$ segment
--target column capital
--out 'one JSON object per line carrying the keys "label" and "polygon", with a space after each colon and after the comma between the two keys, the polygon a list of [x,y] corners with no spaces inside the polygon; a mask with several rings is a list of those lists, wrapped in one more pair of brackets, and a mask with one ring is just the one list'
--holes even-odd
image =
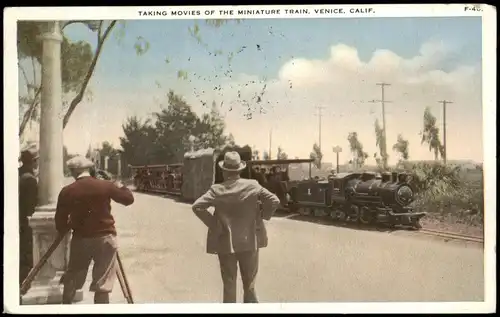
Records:
{"label": "column capital", "polygon": [[42,41],[45,40],[49,40],[61,42],[63,41],[63,37],[61,29],[61,26],[59,21],[47,21],[46,29],[42,32],[40,36],[39,36]]}

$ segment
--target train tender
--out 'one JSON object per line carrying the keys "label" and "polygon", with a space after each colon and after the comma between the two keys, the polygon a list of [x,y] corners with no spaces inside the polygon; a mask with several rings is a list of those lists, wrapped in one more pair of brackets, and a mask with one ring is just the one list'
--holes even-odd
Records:
{"label": "train tender", "polygon": [[365,224],[384,223],[391,225],[404,225],[419,229],[421,226],[419,222],[421,218],[425,216],[425,212],[415,212],[410,205],[414,200],[414,191],[408,180],[408,175],[404,173],[383,173],[380,178],[373,173],[366,172],[362,173],[341,173],[330,176],[328,180],[322,181],[309,180],[300,182],[290,189],[290,200],[288,204],[290,210],[304,214],[308,214],[319,209],[328,214],[331,218],[342,221],[353,221]]}

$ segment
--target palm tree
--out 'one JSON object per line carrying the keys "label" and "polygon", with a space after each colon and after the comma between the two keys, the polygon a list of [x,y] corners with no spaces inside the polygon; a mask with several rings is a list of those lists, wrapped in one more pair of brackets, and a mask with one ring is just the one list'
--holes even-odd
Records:
{"label": "palm tree", "polygon": [[404,139],[402,135],[400,134],[399,133],[397,140],[397,142],[393,145],[392,149],[400,154],[400,162],[405,161],[409,159],[409,144],[408,140]]}
{"label": "palm tree", "polygon": [[424,112],[424,124],[423,131],[421,131],[421,137],[422,135],[421,143],[427,143],[429,147],[429,151],[433,151],[434,153],[435,160],[438,160],[439,156],[443,157],[444,152],[444,148],[441,143],[439,135],[439,129],[436,125],[436,118],[431,112],[429,107],[427,107]]}
{"label": "palm tree", "polygon": [[319,146],[316,142],[313,146],[313,150],[310,154],[310,159],[312,159],[314,160],[313,164],[319,169],[321,169],[321,164],[323,156],[323,155]]}

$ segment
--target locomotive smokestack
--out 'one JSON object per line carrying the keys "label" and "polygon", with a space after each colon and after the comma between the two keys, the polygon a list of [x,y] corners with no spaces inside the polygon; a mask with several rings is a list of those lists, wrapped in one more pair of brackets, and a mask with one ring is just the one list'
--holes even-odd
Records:
{"label": "locomotive smokestack", "polygon": [[382,173],[382,182],[390,182],[391,180],[391,174],[389,173]]}
{"label": "locomotive smokestack", "polygon": [[398,174],[399,173],[395,172],[390,173],[392,174],[392,181],[393,183],[397,183],[398,181]]}

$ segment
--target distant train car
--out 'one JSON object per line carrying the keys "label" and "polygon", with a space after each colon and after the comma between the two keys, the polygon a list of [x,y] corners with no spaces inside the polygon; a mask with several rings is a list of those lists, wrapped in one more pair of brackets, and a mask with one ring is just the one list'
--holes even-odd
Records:
{"label": "distant train car", "polygon": [[298,183],[290,192],[292,209],[306,214],[319,209],[329,214],[331,218],[338,220],[360,222],[364,224],[383,223],[394,225],[405,225],[417,228],[421,228],[419,221],[426,214],[422,212],[415,212],[409,205],[414,201],[414,191],[407,180],[407,173],[385,173],[379,178],[373,173],[341,173],[331,176],[327,181],[306,181]]}
{"label": "distant train car", "polygon": [[182,168],[183,164],[171,164],[169,165],[165,164],[163,165],[129,166],[131,168],[134,180],[134,185],[137,191],[149,192],[166,194],[177,195],[181,195],[182,175]]}
{"label": "distant train car", "polygon": [[[247,161],[251,160],[252,153],[251,148],[247,146],[243,147],[233,146],[235,147],[227,147],[222,150],[215,150],[210,148],[200,150],[193,152],[189,152],[184,155],[184,165],[182,171],[183,178],[182,191],[182,199],[189,201],[194,201],[202,195],[214,184],[223,182],[222,171],[217,163],[223,160],[225,153],[231,151],[235,151],[239,153],[242,161]],[[249,166],[241,172],[241,178],[248,178],[249,172]]]}

